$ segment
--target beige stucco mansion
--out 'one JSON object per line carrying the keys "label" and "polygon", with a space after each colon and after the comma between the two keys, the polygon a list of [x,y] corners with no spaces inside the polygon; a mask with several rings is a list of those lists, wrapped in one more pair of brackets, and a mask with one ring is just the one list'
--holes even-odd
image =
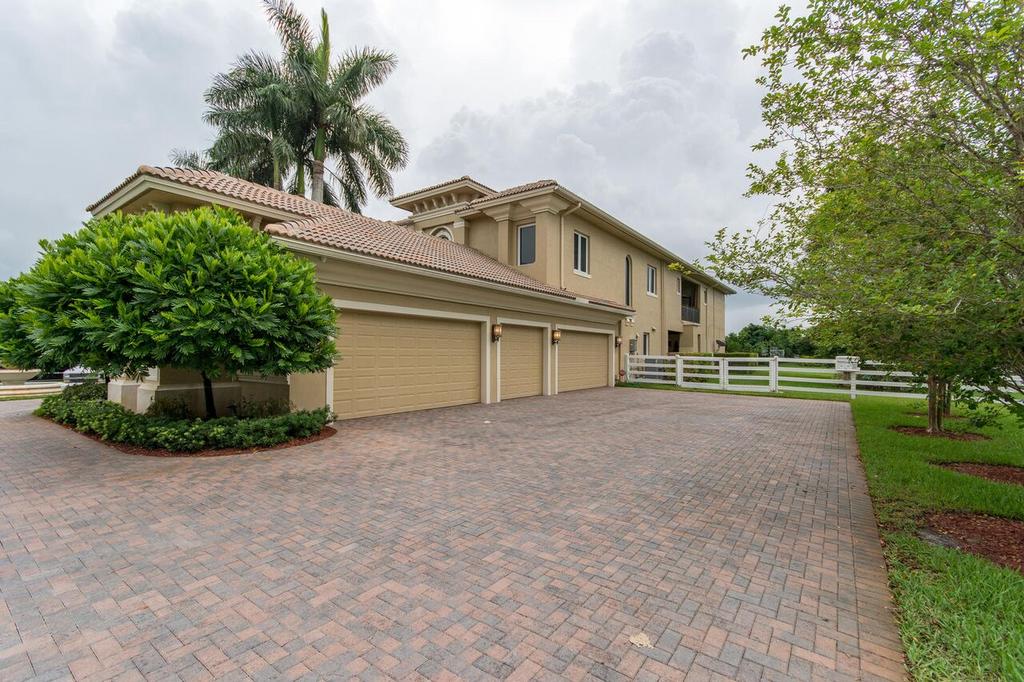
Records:
{"label": "beige stucco mansion", "polygon": [[[614,384],[628,353],[659,354],[715,351],[725,339],[725,297],[734,291],[551,179],[496,191],[467,176],[395,197],[391,204],[411,214],[401,221],[377,220],[213,172],[144,166],[88,209],[97,217],[112,211],[181,210],[209,203],[233,208],[292,252],[316,263],[320,287],[332,297],[339,312],[338,361],[333,369],[321,374],[280,377],[232,377],[216,384],[217,401],[227,406],[242,396],[285,396],[300,409],[330,405],[341,419],[477,402],[486,403],[533,395],[547,395]],[[141,381],[112,381],[110,396],[140,411],[160,395],[189,395],[201,406],[197,376],[163,368]],[[668,267],[678,262],[683,272]]]}

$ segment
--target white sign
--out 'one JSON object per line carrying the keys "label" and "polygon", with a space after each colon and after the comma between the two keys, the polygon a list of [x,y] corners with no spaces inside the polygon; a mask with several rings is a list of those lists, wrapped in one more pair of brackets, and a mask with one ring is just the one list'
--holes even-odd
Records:
{"label": "white sign", "polygon": [[836,371],[842,371],[846,372],[853,371],[859,371],[859,364],[860,360],[859,356],[837,356],[835,359],[835,367]]}

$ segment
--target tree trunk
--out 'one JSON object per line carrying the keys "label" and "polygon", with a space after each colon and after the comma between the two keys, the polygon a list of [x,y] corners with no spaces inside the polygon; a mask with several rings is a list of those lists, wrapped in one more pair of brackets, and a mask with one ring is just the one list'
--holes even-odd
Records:
{"label": "tree trunk", "polygon": [[944,400],[942,387],[944,383],[932,375],[927,376],[928,402],[928,423],[927,432],[930,434],[937,434],[942,432],[943,401]]}
{"label": "tree trunk", "polygon": [[282,177],[280,169],[280,162],[275,153],[273,159],[273,187],[279,191],[283,190],[283,186]]}
{"label": "tree trunk", "polygon": [[324,199],[324,163],[322,160],[314,159],[311,165],[311,196],[312,200],[319,203],[323,203]]}
{"label": "tree trunk", "polygon": [[944,419],[952,416],[952,395],[949,382],[944,382],[943,387],[943,392],[942,415]]}
{"label": "tree trunk", "polygon": [[302,196],[305,196],[305,164],[304,160],[300,160],[297,165],[296,174],[296,189],[295,194]]}
{"label": "tree trunk", "polygon": [[203,388],[205,405],[206,417],[210,419],[217,417],[213,391],[212,382],[210,378],[204,370],[201,374],[203,384]]}

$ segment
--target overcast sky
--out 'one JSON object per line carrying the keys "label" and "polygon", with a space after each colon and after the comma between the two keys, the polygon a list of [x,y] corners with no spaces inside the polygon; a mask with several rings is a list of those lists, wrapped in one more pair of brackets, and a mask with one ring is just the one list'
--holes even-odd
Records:
{"label": "overcast sky", "polygon": [[[749,148],[761,133],[756,63],[741,58],[741,49],[755,41],[774,15],[776,0],[419,0],[389,1],[329,0],[323,3],[300,0],[297,4],[311,16],[322,6],[328,11],[335,49],[366,44],[397,53],[400,69],[371,99],[404,133],[412,150],[409,166],[394,178],[397,194],[467,173],[493,188],[551,177],[689,260],[706,254],[705,243],[719,227],[744,228],[765,214],[765,201],[744,198],[746,165],[755,159]],[[0,279],[30,267],[40,239],[75,230],[87,216],[83,208],[143,164],[167,165],[171,148],[204,148],[213,134],[202,122],[202,95],[213,73],[227,69],[236,56],[252,48],[277,53],[277,43],[257,0],[118,0],[5,2],[7,20],[0,25],[0,79],[7,93],[0,117],[0,209]],[[732,331],[768,312],[764,299],[744,294],[729,298],[727,326]],[[364,210],[371,216],[396,219],[404,213],[377,199]]]}

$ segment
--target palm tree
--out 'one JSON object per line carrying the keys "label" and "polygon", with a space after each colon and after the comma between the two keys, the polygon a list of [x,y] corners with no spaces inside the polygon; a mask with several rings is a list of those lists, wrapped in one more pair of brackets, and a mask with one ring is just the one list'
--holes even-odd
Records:
{"label": "palm tree", "polygon": [[372,90],[383,83],[395,68],[397,62],[393,54],[369,48],[347,51],[335,64],[331,64],[331,40],[326,11],[320,10],[320,34],[315,38],[306,19],[289,0],[264,0],[268,15],[284,50],[283,64],[294,84],[296,97],[307,137],[303,158],[308,160],[312,198],[316,201],[324,201],[325,163],[331,158],[338,168],[330,173],[337,182],[347,208],[357,212],[366,200],[367,183],[377,196],[388,196],[392,193],[391,173],[404,166],[408,157],[408,148],[401,134],[384,115],[361,102]]}
{"label": "palm tree", "polygon": [[295,122],[300,116],[292,83],[279,62],[268,55],[254,52],[242,56],[229,72],[217,75],[204,97],[210,107],[204,117],[207,122],[221,129],[210,156],[227,160],[248,159],[247,166],[263,166],[269,160],[272,187],[282,190],[284,174],[297,160],[297,144],[301,144],[301,135],[295,129]]}
{"label": "palm tree", "polygon": [[319,35],[315,37],[307,20],[289,0],[264,0],[268,16],[278,35],[284,53],[280,61],[263,54],[250,53],[240,58],[229,72],[218,75],[204,97],[209,107],[205,119],[219,128],[217,139],[204,156],[190,152],[173,152],[172,159],[191,166],[212,168],[281,189],[289,176],[288,192],[305,195],[307,171],[313,201],[343,205],[358,213],[366,201],[368,188],[381,198],[393,192],[391,173],[405,166],[409,148],[400,133],[386,117],[361,101],[376,87],[382,84],[396,67],[395,55],[368,48],[348,51],[333,64],[327,14],[322,10]]}

